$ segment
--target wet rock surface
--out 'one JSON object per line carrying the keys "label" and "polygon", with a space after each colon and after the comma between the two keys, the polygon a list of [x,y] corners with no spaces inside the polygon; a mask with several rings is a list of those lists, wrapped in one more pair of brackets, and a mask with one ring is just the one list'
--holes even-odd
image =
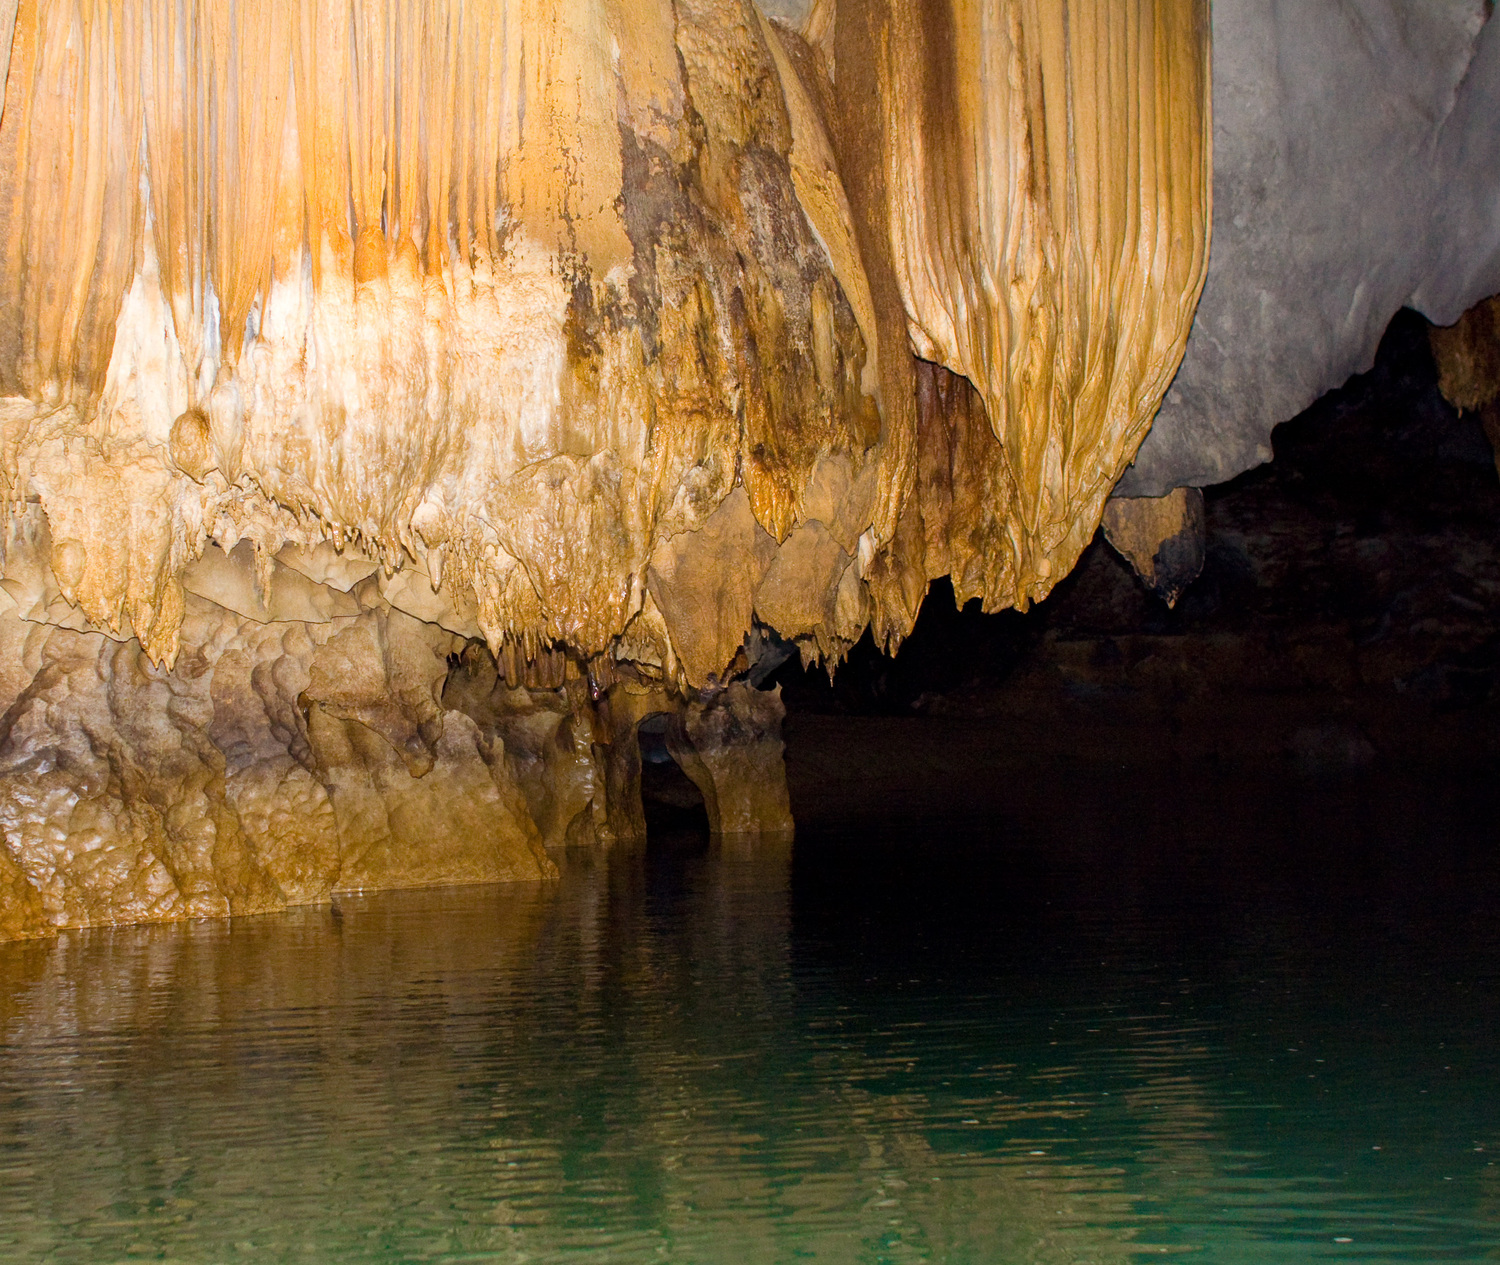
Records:
{"label": "wet rock surface", "polygon": [[900,641],[931,571],[908,531],[919,464],[948,450],[953,419],[917,416],[917,356],[975,382],[989,442],[969,449],[994,503],[980,524],[989,561],[977,581],[991,608],[1036,601],[1073,565],[1179,363],[1207,265],[1209,175],[1207,2],[932,7],[863,0],[770,18],[749,0],[570,0],[559,6],[487,0],[459,11],[425,0],[286,0],[250,8],[216,0],[169,21],[146,4],[113,22],[71,0],[37,0],[0,27],[12,50],[0,152],[14,195],[0,211],[0,503],[42,506],[57,589],[84,625],[135,636],[155,663],[176,659],[186,591],[263,619],[254,593],[230,592],[213,559],[246,548],[264,573],[285,547],[310,555],[352,543],[383,570],[390,604],[503,652],[622,659],[658,669],[668,688],[720,684],[756,613],[812,656],[838,656],[872,620],[884,644]]}
{"label": "wet rock surface", "polygon": [[[782,756],[780,692],[740,682],[688,701],[624,671],[607,679],[562,655],[497,661],[483,645],[389,605],[376,574],[331,591],[279,562],[262,589],[247,555],[217,555],[212,590],[249,614],[188,591],[176,664],[154,664],[135,639],[27,619],[8,589],[0,620],[0,939],[34,937],[63,927],[259,913],[327,901],[336,892],[551,878],[561,849],[641,844],[648,830],[642,806],[640,721],[662,719],[666,753],[717,835],[790,834],[791,824]],[[28,564],[41,521],[34,513],[10,520],[6,544],[16,572],[36,578],[37,593],[12,583],[31,612],[50,610],[51,568]],[[322,616],[305,601],[309,589],[336,609]],[[291,604],[309,619],[271,618]]]}
{"label": "wet rock surface", "polygon": [[946,573],[991,610],[1038,601],[1076,562],[1178,366],[1208,263],[1209,165],[1208,0],[908,5],[881,0],[760,8],[750,0],[475,0],[287,0],[103,6],[39,0],[0,12],[0,39],[10,54],[0,138],[0,505],[7,513],[0,578],[0,689],[0,935],[93,923],[255,912],[358,889],[548,876],[547,849],[638,840],[646,830],[640,726],[666,716],[663,741],[717,834],[784,834],[791,826],[771,659],[838,660],[869,626],[888,648],[908,634],[929,579]]}

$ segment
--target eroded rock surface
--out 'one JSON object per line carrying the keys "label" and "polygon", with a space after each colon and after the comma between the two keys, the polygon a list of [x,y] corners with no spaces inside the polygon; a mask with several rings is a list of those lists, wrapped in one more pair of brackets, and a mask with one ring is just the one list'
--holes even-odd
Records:
{"label": "eroded rock surface", "polygon": [[929,581],[944,574],[991,609],[1039,600],[1074,563],[1177,366],[1206,267],[1209,184],[1208,20],[1205,0],[905,5],[876,0],[757,7],[748,0],[479,0],[269,0],[262,4],[22,0],[16,11],[0,147],[9,196],[0,207],[0,494],[13,513],[4,574],[16,702],[5,720],[7,919],[30,925],[257,910],[357,886],[545,875],[545,847],[640,833],[638,722],[661,711],[717,830],[786,828],[776,697],[745,685],[758,646],[790,644],[808,662],[838,660],[869,626],[891,647],[909,632]]}
{"label": "eroded rock surface", "polygon": [[[153,664],[137,641],[23,619],[13,603],[0,613],[4,722],[0,751],[0,933],[9,938],[91,923],[260,912],[326,900],[333,891],[549,878],[556,873],[546,849],[644,839],[635,725],[652,711],[680,714],[672,750],[710,803],[713,830],[725,834],[786,833],[791,827],[781,755],[779,695],[739,682],[690,704],[634,677],[603,685],[563,656],[522,665],[513,682],[483,646],[392,608],[373,574],[351,586],[349,612],[312,622],[249,617],[189,593],[175,665]],[[253,566],[242,558],[219,562],[227,588],[254,589]],[[22,552],[41,512],[11,520],[11,554]],[[304,577],[279,565],[261,606],[277,609],[277,583]]]}
{"label": "eroded rock surface", "polygon": [[366,580],[351,613],[319,623],[251,620],[193,595],[186,597],[181,649],[173,668],[152,663],[136,641],[24,621],[13,607],[0,615],[8,668],[4,738],[0,743],[0,820],[12,886],[18,873],[36,895],[11,906],[10,934],[92,922],[256,912],[326,899],[334,889],[547,877],[554,869],[499,742],[482,734],[471,718],[440,703],[448,659],[462,640],[385,606]]}
{"label": "eroded rock surface", "polygon": [[[61,592],[93,626],[136,635],[152,660],[171,661],[196,560],[248,540],[261,569],[288,543],[306,552],[354,539],[388,574],[409,571],[433,592],[388,599],[487,640],[610,655],[645,607],[654,565],[668,637],[648,618],[635,631],[697,686],[722,673],[750,625],[743,593],[668,596],[683,534],[704,530],[736,488],[783,557],[763,601],[822,654],[837,651],[861,611],[898,639],[914,615],[865,575],[878,554],[896,571],[926,571],[892,546],[921,461],[912,348],[975,382],[997,443],[987,455],[998,506],[985,597],[992,606],[1035,600],[1071,565],[1175,368],[1206,263],[1206,9],[1198,2],[1058,6],[1042,12],[1005,0],[997,22],[961,6],[923,10],[854,1],[777,26],[746,0],[577,0],[559,10],[497,0],[456,11],[420,0],[303,0],[192,11],[140,0],[106,16],[70,0],[32,0],[18,9],[0,155],[16,194],[0,213],[4,478],[11,501],[36,498],[48,515]],[[869,595],[834,603],[825,538],[855,560]]]}

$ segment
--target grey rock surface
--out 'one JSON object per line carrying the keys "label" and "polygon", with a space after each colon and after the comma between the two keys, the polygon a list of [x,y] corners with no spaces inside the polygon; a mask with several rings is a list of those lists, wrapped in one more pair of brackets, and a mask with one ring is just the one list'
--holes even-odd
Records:
{"label": "grey rock surface", "polygon": [[1441,325],[1500,288],[1500,26],[1486,0],[1214,0],[1214,221],[1209,273],[1183,363],[1135,463],[1116,488],[1121,496],[1158,496],[1175,486],[1216,484],[1271,458],[1270,430],[1372,363],[1381,336],[1394,313],[1409,305]]}
{"label": "grey rock surface", "polygon": [[807,20],[813,8],[813,0],[757,0],[758,6],[767,16],[780,19],[795,27],[801,27]]}

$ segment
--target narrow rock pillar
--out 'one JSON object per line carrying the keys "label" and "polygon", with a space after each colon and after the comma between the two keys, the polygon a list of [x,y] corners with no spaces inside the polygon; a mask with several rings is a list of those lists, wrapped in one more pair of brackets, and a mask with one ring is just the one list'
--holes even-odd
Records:
{"label": "narrow rock pillar", "polygon": [[789,836],[793,829],[785,769],[782,724],[786,712],[778,688],[760,691],[744,681],[736,681],[707,701],[694,702],[674,713],[667,732],[668,750],[703,794],[712,834],[726,836]]}

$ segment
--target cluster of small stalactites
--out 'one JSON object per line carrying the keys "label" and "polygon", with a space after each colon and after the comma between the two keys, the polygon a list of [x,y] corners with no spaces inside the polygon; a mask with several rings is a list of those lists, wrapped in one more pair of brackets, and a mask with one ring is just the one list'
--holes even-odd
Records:
{"label": "cluster of small stalactites", "polygon": [[245,558],[260,608],[269,611],[286,558],[317,553],[371,563],[384,599],[527,663],[621,664],[689,688],[725,677],[757,624],[777,628],[811,657],[838,657],[871,625],[888,646],[908,630],[929,580],[944,573],[991,608],[1036,600],[1073,564],[1172,374],[1202,279],[1207,230],[1207,23],[1203,0],[1063,4],[1043,13],[1015,0],[910,9],[891,0],[840,0],[773,24],[748,0],[128,0],[23,0],[16,19],[0,151],[14,184],[1,210],[0,471],[9,499],[45,510],[51,586],[87,624],[138,637],[152,658],[173,658],[185,599],[222,558]]}

